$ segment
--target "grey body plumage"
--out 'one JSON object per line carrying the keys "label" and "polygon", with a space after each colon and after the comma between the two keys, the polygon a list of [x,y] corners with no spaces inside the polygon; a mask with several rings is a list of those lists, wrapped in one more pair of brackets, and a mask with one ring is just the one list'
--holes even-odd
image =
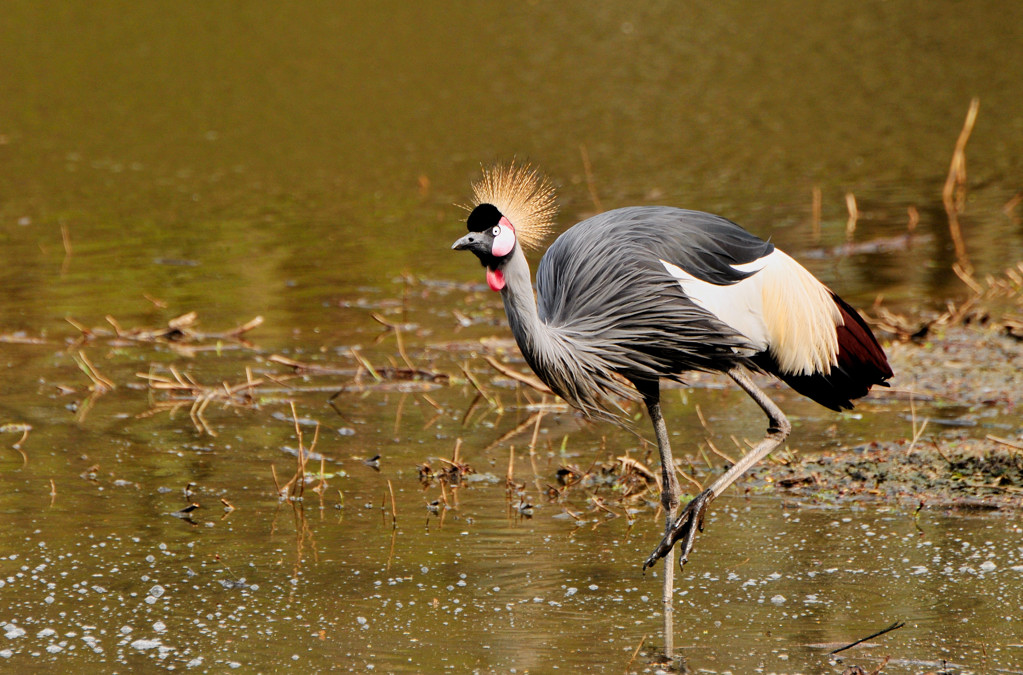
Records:
{"label": "grey body plumage", "polygon": [[[697,278],[725,286],[750,276],[731,266],[757,260],[772,251],[774,246],[755,237],[728,220],[705,213],[665,207],[630,207],[602,213],[573,226],[552,244],[538,266],[536,279],[538,314],[545,327],[541,334],[554,334],[595,356],[602,364],[602,370],[617,372],[640,388],[654,386],[660,377],[676,378],[688,370],[724,371],[739,363],[749,363],[746,357],[755,350],[747,340],[685,295],[677,280],[666,272],[661,260],[677,265]],[[562,388],[548,382],[560,395]]]}
{"label": "grey body plumage", "polygon": [[[590,416],[622,421],[619,399],[642,400],[648,409],[657,439],[662,471],[662,502],[666,515],[665,536],[644,567],[664,556],[669,569],[675,543],[680,542],[680,563],[687,561],[708,504],[748,469],[782,443],[792,428],[785,416],[747,374],[756,369],[777,375],[803,394],[832,409],[843,408],[892,376],[885,354],[861,317],[789,256],[726,219],[706,213],[667,207],[629,207],[602,213],[572,226],[553,242],[538,265],[535,296],[521,243],[536,244],[551,225],[553,190],[532,170],[514,166],[490,171],[476,188],[477,202],[467,222],[469,233],[454,243],[453,249],[473,251],[486,268],[489,287],[500,292],[512,332],[527,364],[554,392]],[[659,400],[660,379],[678,379],[692,370],[724,372],[753,398],[769,418],[768,435],[677,514],[680,492]],[[671,573],[664,578],[666,640],[670,640]]]}
{"label": "grey body plumage", "polygon": [[[615,416],[614,398],[635,398],[655,387],[661,377],[677,378],[688,370],[726,370],[738,363],[746,363],[753,350],[748,341],[691,300],[659,261],[665,259],[699,277],[719,283],[733,283],[749,276],[732,268],[729,263],[746,263],[761,257],[774,248],[728,221],[709,214],[664,207],[635,207],[606,212],[581,222],[557,238],[540,261],[536,278],[536,310],[529,310],[533,300],[526,266],[514,265],[504,294],[506,311],[513,334],[527,362],[538,376],[563,398],[590,415],[600,417]],[[635,389],[625,386],[621,377],[633,383]]]}

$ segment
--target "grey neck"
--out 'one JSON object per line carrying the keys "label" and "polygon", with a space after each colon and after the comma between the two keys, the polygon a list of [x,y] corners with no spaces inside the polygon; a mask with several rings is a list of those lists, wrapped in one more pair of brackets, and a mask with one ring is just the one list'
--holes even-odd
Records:
{"label": "grey neck", "polygon": [[511,257],[502,270],[506,283],[501,292],[506,314],[517,343],[529,361],[531,354],[525,354],[534,350],[537,344],[543,343],[550,329],[540,320],[531,281],[529,265],[520,247],[516,245]]}
{"label": "grey neck", "polygon": [[579,330],[545,323],[539,316],[537,304],[533,291],[529,266],[518,245],[502,269],[506,283],[501,292],[509,324],[521,353],[532,370],[557,394],[589,415],[618,420],[618,412],[610,411],[601,401],[602,397],[636,398],[638,392],[624,385],[614,374],[615,366],[605,358],[610,352],[590,343]]}

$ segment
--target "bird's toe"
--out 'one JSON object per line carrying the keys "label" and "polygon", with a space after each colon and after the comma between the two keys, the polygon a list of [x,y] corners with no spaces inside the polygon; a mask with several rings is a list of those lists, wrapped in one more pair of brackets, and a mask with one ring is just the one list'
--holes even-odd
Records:
{"label": "bird's toe", "polygon": [[679,561],[680,567],[684,566],[694,545],[697,532],[702,532],[705,514],[710,502],[714,497],[714,493],[706,489],[691,500],[667,530],[662,540],[644,563],[643,569],[654,566],[658,559],[662,558],[680,541]]}

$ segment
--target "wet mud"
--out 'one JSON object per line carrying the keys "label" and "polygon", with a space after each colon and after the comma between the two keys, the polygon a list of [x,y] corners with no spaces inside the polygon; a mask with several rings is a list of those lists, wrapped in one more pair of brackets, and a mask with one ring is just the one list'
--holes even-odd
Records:
{"label": "wet mud", "polygon": [[897,398],[910,400],[909,428],[912,435],[899,440],[879,440],[829,451],[800,453],[794,462],[766,462],[753,470],[747,480],[747,489],[816,502],[858,500],[979,509],[1021,508],[1023,500],[1023,342],[1000,325],[986,327],[954,327],[941,330],[924,341],[897,343],[888,347],[896,376],[892,390],[875,392],[874,398]]}

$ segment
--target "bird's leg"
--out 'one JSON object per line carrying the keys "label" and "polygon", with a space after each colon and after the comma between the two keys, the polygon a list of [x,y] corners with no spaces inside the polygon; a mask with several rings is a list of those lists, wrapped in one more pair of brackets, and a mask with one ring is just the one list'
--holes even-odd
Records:
{"label": "bird's leg", "polygon": [[647,400],[648,411],[654,428],[657,441],[661,464],[662,474],[661,502],[667,516],[669,525],[674,519],[674,514],[677,509],[681,490],[675,470],[667,431],[658,400]]}
{"label": "bird's leg", "polygon": [[[660,458],[662,475],[661,502],[665,512],[665,537],[667,537],[675,520],[681,489],[676,475],[666,426],[660,408],[658,395],[654,394],[646,396],[646,403],[656,436]],[[674,577],[672,552],[668,550],[663,577],[662,598],[664,625],[665,655],[669,660],[673,660],[673,587]]]}
{"label": "bird's leg", "polygon": [[737,366],[728,371],[728,375],[753,398],[769,418],[769,428],[766,436],[749,452],[705,490],[690,502],[674,522],[667,528],[665,536],[644,564],[644,568],[652,566],[659,558],[664,557],[667,565],[671,564],[669,555],[676,543],[681,539],[680,566],[684,565],[692,548],[697,530],[702,531],[703,519],[709,502],[717,497],[751,467],[779,446],[788,437],[792,427],[784,414],[752,380],[744,368]]}

